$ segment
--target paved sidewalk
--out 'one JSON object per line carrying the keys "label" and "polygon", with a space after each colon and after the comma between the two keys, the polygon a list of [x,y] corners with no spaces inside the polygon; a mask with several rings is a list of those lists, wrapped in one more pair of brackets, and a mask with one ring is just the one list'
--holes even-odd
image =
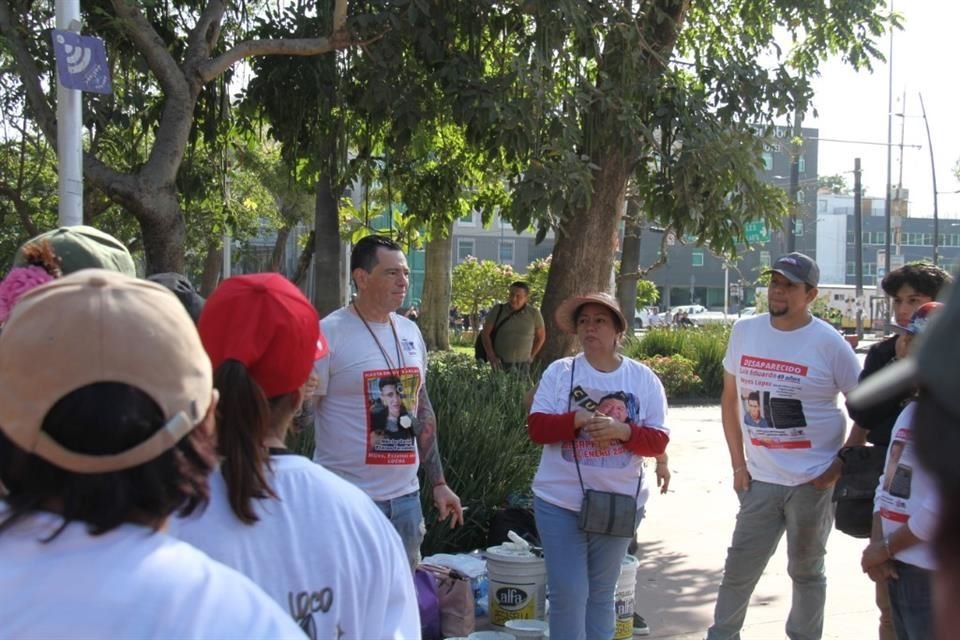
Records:
{"label": "paved sidewalk", "polygon": [[[667,420],[672,433],[668,451],[673,476],[668,494],[651,496],[646,517],[639,529],[637,609],[651,627],[650,638],[701,639],[712,620],[713,608],[738,507],[731,480],[729,459],[722,431],[719,405],[712,406],[671,408]],[[877,610],[874,603],[873,584],[859,569],[859,559],[866,542],[833,531],[828,542],[827,569],[828,579],[826,617],[823,639],[876,639]],[[776,640],[785,637],[784,626],[790,606],[791,583],[786,570],[786,543],[783,539],[754,592],[741,636],[743,640]]]}

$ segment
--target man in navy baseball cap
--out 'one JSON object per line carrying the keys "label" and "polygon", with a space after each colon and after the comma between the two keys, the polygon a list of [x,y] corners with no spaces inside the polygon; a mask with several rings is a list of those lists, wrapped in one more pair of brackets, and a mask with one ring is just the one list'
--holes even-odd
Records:
{"label": "man in navy baseball cap", "polygon": [[819,267],[813,259],[806,255],[798,252],[793,252],[777,259],[771,268],[765,271],[764,275],[772,273],[778,273],[795,283],[803,283],[815,288],[818,287],[820,275]]}

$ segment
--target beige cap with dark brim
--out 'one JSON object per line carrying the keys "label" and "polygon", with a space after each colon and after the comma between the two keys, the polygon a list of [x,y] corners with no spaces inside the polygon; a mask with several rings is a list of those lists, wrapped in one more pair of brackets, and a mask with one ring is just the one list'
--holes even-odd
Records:
{"label": "beige cap with dark brim", "polygon": [[[139,466],[170,449],[204,419],[213,397],[212,367],[189,314],[173,293],[158,284],[102,269],[85,269],[33,289],[21,297],[0,334],[0,429],[19,449],[33,453],[60,468],[77,473],[104,473]],[[90,442],[83,452],[68,449],[43,430],[43,422],[50,409],[65,396],[85,386],[102,382],[125,383],[145,393],[161,408],[166,423],[149,437],[124,451],[98,451],[97,442]]]}

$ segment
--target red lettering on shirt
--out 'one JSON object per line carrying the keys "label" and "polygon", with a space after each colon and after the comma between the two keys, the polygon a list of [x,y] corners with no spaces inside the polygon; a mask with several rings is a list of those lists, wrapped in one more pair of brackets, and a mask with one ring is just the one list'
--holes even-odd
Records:
{"label": "red lettering on shirt", "polygon": [[761,438],[751,438],[751,444],[755,446],[771,449],[808,449],[812,448],[812,442],[809,440],[789,440],[783,441],[775,439]]}
{"label": "red lettering on shirt", "polygon": [[885,519],[900,523],[906,523],[909,519],[909,514],[881,507],[880,512],[881,517]]}
{"label": "red lettering on shirt", "polygon": [[784,373],[801,376],[807,376],[808,367],[794,363],[751,356],[743,355],[740,362],[741,366],[745,368]]}

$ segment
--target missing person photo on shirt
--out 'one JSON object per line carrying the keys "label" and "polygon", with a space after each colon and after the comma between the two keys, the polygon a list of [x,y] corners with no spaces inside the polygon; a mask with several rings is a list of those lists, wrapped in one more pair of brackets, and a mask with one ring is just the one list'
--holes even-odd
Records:
{"label": "missing person photo on shirt", "polygon": [[[635,424],[639,422],[639,401],[635,395],[621,390],[613,391],[590,389],[578,385],[571,390],[571,409],[581,408],[599,415],[608,416],[619,422]],[[604,448],[598,447],[585,433],[579,433],[575,441],[577,457],[580,465],[607,468],[624,468],[632,462],[632,454],[619,442],[613,442]],[[564,460],[574,464],[573,443],[568,442],[563,444],[561,454]]]}
{"label": "missing person photo on shirt", "polygon": [[763,414],[761,402],[761,393],[755,389],[746,393],[746,395],[741,397],[743,422],[747,426],[761,428],[770,428],[770,423]]}
{"label": "missing person photo on shirt", "polygon": [[419,369],[415,367],[407,367],[399,370],[376,370],[364,372],[364,391],[367,410],[367,464],[411,464],[416,462],[416,423],[417,403],[420,380]]}

